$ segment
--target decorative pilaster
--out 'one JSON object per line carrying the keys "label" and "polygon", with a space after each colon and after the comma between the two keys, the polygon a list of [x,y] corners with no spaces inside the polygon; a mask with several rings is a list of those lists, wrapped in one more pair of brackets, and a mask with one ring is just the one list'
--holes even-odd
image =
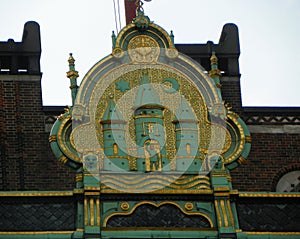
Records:
{"label": "decorative pilaster", "polygon": [[95,190],[91,190],[85,191],[84,196],[84,232],[85,236],[88,235],[99,235],[100,233],[100,218],[101,220],[100,211],[100,187],[98,190],[96,186]]}
{"label": "decorative pilaster", "polygon": [[231,199],[231,195],[235,193],[232,189],[231,183],[231,179],[230,175],[228,171],[224,166],[221,157],[215,156],[213,157],[219,157],[216,161],[215,167],[211,170],[211,181],[214,194],[214,203],[216,216],[219,235],[219,238],[236,238],[236,230],[239,226],[238,225],[237,214],[235,204]]}
{"label": "decorative pilaster", "polygon": [[84,233],[85,237],[94,238],[99,238],[100,233],[101,229],[100,224],[101,216],[100,195],[99,172],[95,171],[89,171],[84,168],[83,177],[84,192],[83,195],[83,223]]}
{"label": "decorative pilaster", "polygon": [[69,64],[69,71],[67,72],[67,76],[70,80],[70,85],[72,100],[72,104],[73,106],[76,98],[78,86],[77,83],[77,79],[79,76],[78,72],[75,69],[75,63],[74,65],[75,60],[72,55],[72,53],[71,52],[68,60]]}

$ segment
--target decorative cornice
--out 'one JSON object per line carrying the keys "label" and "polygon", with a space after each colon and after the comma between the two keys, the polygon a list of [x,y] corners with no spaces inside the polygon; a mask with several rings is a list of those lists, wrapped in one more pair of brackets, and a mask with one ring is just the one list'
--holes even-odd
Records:
{"label": "decorative cornice", "polygon": [[269,125],[248,125],[249,131],[252,133],[258,133],[275,134],[300,134],[300,125],[273,125],[267,124]]}
{"label": "decorative cornice", "polygon": [[252,125],[263,125],[267,124],[272,125],[291,125],[300,124],[300,116],[295,114],[296,115],[273,115],[266,115],[268,114],[267,111],[265,115],[258,114],[256,115],[247,116],[247,115],[243,117],[246,123]]}
{"label": "decorative cornice", "polygon": [[240,192],[239,195],[239,197],[257,197],[255,198],[262,197],[262,198],[273,197],[277,198],[284,197],[284,198],[299,197],[300,199],[300,193],[278,193],[262,192],[253,193],[245,192]]}

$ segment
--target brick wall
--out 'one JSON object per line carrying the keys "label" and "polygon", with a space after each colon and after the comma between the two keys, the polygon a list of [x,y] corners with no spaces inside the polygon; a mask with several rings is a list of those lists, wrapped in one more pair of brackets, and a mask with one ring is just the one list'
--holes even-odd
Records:
{"label": "brick wall", "polygon": [[50,149],[48,141],[49,133],[45,132],[44,115],[42,104],[40,76],[20,76],[8,75],[10,76],[1,75],[0,86],[1,91],[0,95],[1,113],[0,119],[1,125],[1,181],[0,190],[53,190],[68,189],[72,188],[74,179],[74,172],[70,169],[58,164],[54,158]]}
{"label": "brick wall", "polygon": [[252,146],[250,154],[248,158],[249,159],[248,163],[233,170],[231,174],[234,188],[243,191],[274,191],[280,176],[288,171],[300,169],[300,134],[280,134],[252,133]]}
{"label": "brick wall", "polygon": [[222,85],[221,89],[222,95],[222,99],[231,106],[233,111],[236,113],[241,114],[242,112],[241,90],[240,85],[240,77],[238,76],[234,76],[236,77],[225,77],[221,78],[221,85]]}

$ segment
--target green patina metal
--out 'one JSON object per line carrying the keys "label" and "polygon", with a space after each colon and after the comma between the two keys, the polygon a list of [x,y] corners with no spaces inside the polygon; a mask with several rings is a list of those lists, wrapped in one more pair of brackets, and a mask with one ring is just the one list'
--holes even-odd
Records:
{"label": "green patina metal", "polygon": [[[211,71],[207,75],[203,68],[187,57],[179,54],[174,46],[174,34],[170,34],[154,23],[142,12],[138,12],[136,19],[121,30],[118,35],[112,34],[112,54],[98,62],[84,77],[78,91],[72,89],[72,99],[76,95],[73,106],[60,116],[52,129],[50,139],[51,148],[59,160],[78,170],[76,191],[81,199],[77,203],[77,223],[73,238],[242,238],[284,238],[283,234],[270,235],[243,232],[240,228],[235,200],[239,193],[232,188],[230,171],[245,162],[251,147],[251,137],[246,125],[222,100],[220,80],[221,72],[218,68],[217,52],[212,52],[211,61]],[[198,226],[175,226],[161,223],[160,217],[165,217],[164,209],[187,221],[197,217],[196,223],[203,223]],[[145,226],[136,218],[149,219],[154,215],[161,215]],[[178,104],[166,104],[172,99],[177,99]],[[70,64],[70,72],[75,72],[74,65]],[[75,79],[73,74],[71,80]]]}

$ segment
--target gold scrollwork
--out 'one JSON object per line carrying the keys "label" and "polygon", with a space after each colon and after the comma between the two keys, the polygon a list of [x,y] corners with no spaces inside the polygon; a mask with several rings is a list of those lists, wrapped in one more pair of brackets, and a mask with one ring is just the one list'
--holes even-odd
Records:
{"label": "gold scrollwork", "polygon": [[[80,162],[82,161],[81,158],[76,155],[72,152],[71,151],[69,147],[66,143],[66,139],[68,138],[67,134],[68,130],[71,130],[72,126],[71,120],[71,116],[66,116],[62,121],[59,127],[57,134],[57,140],[60,147],[63,152],[67,157],[68,158],[75,160],[75,161]],[[66,163],[65,158],[63,162],[62,160],[61,162]],[[59,160],[60,162],[60,159]]]}

